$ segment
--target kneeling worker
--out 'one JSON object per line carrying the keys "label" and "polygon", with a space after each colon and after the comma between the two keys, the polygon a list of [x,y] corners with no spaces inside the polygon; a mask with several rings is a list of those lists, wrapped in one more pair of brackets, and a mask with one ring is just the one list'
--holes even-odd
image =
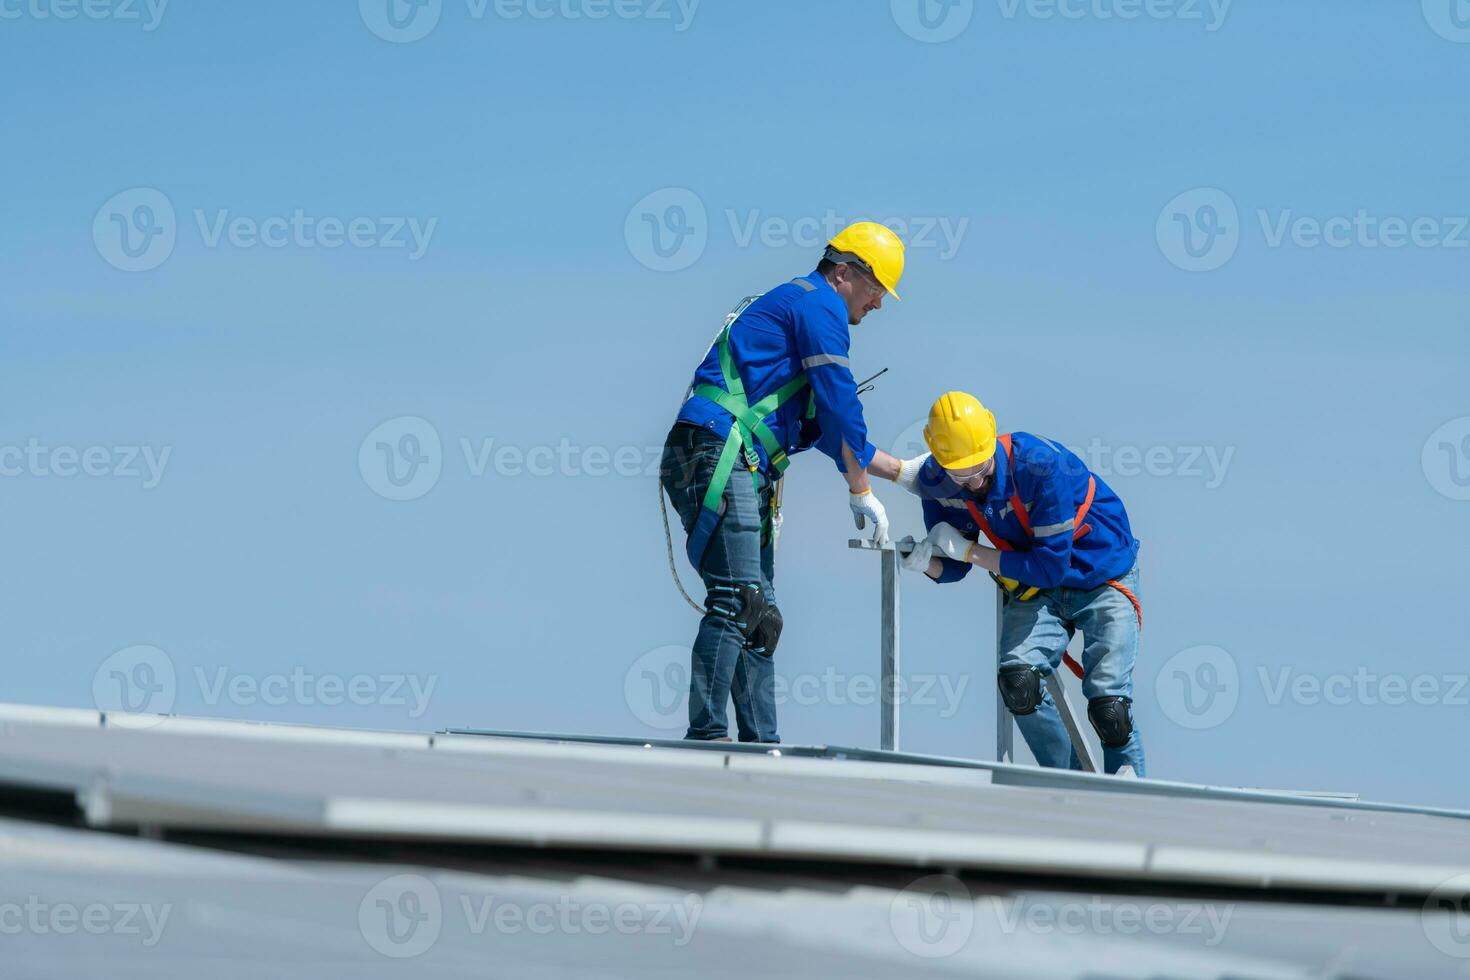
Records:
{"label": "kneeling worker", "polygon": [[[1080,762],[1043,679],[1057,669],[1075,630],[1083,632],[1083,689],[1088,701],[1088,716],[1103,744],[1105,772],[1115,773],[1125,766],[1144,776],[1144,750],[1131,713],[1132,675],[1143,620],[1138,598],[1137,542],[1120,498],[1067,448],[1025,431],[997,436],[994,416],[972,395],[950,391],[933,404],[924,436],[933,457],[922,467],[918,483],[928,535],[905,560],[905,566],[941,583],[960,581],[974,564],[990,572],[1003,592],[998,686],[1037,762],[1047,767],[1080,769]],[[982,536],[993,548],[977,543]]]}

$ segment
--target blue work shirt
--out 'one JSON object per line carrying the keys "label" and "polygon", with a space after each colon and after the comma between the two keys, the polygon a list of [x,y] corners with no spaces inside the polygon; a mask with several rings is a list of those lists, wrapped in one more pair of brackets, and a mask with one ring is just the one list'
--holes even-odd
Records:
{"label": "blue work shirt", "polygon": [[[1080,458],[1063,446],[1031,433],[1017,432],[1011,435],[1014,467],[1001,446],[997,445],[995,475],[981,496],[958,486],[932,457],[926,463],[917,482],[927,529],[946,521],[969,538],[989,546],[968,506],[973,501],[994,534],[1016,550],[1000,553],[1000,575],[1043,590],[1060,586],[1088,591],[1127,574],[1136,562],[1139,543],[1133,536],[1126,511],[1119,497],[1100,479],[1091,474]],[[974,566],[942,557],[943,569],[939,582],[959,581]],[[1088,532],[1074,540],[1077,513],[1087,496],[1090,476],[1096,481],[1093,501],[1082,524]],[[1012,505],[1012,497],[1017,494],[1029,517],[1032,533],[1028,536]]]}
{"label": "blue work shirt", "polygon": [[[850,336],[847,305],[821,274],[814,272],[802,278],[814,288],[808,290],[794,282],[779,285],[752,303],[732,326],[729,340],[734,363],[752,406],[805,371],[811,385],[764,419],[766,425],[791,457],[813,446],[835,461],[839,470],[846,472],[841,453],[844,443],[851,448],[860,468],[866,469],[877,450],[867,440],[867,428],[849,361]],[[677,417],[728,438],[733,416],[708,399],[693,395],[686,401]],[[695,373],[694,386],[709,384],[725,390],[717,347],[712,345]],[[761,469],[770,467],[764,448],[757,443]],[[803,419],[814,400],[815,418]]]}

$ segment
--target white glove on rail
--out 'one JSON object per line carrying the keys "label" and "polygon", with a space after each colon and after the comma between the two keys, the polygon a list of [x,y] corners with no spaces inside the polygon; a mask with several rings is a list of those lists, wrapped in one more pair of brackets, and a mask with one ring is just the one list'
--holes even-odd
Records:
{"label": "white glove on rail", "polygon": [[935,547],[936,551],[953,560],[961,562],[968,562],[974,543],[968,539],[956,528],[945,522],[941,522],[930,530],[927,540]]}
{"label": "white glove on rail", "polygon": [[874,527],[873,541],[881,546],[889,544],[889,521],[881,501],[869,490],[859,494],[850,493],[849,502],[855,521],[855,525],[858,530],[864,530],[866,520],[872,520]]}
{"label": "white glove on rail", "polygon": [[901,565],[907,570],[921,574],[927,574],[930,564],[936,553],[936,546],[927,539],[916,541],[910,536],[899,542],[900,554],[905,547],[912,547],[910,554],[901,558]]}

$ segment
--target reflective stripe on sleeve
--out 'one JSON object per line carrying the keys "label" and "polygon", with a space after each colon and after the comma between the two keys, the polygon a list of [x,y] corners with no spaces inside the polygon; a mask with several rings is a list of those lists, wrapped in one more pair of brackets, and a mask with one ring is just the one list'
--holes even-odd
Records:
{"label": "reflective stripe on sleeve", "polygon": [[803,359],[802,366],[804,370],[827,365],[833,365],[845,367],[850,367],[849,358],[841,356],[826,354],[819,354]]}
{"label": "reflective stripe on sleeve", "polygon": [[1034,527],[1033,532],[1035,537],[1039,538],[1052,536],[1066,532],[1074,531],[1075,526],[1075,519],[1068,519],[1067,521],[1056,524]]}

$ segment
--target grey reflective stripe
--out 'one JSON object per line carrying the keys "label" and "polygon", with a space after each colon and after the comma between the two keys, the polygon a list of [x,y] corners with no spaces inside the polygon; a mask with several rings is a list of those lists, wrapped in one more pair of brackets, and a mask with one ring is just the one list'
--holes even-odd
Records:
{"label": "grey reflective stripe", "polygon": [[1066,532],[1071,531],[1075,528],[1075,519],[1069,519],[1062,523],[1037,527],[1033,529],[1033,535],[1038,538],[1051,536]]}
{"label": "grey reflective stripe", "polygon": [[936,502],[944,506],[959,509],[966,509],[967,503],[964,499],[954,498],[937,498]]}
{"label": "grey reflective stripe", "polygon": [[806,292],[810,292],[815,290],[816,286],[805,278],[799,278],[792,281],[795,284],[799,286]]}
{"label": "grey reflective stripe", "polygon": [[850,367],[849,359],[845,357],[827,354],[819,354],[803,359],[802,366],[804,370],[820,366],[831,365]]}
{"label": "grey reflective stripe", "polygon": [[[1014,509],[1009,501],[1007,501],[999,515],[1002,520],[1008,515],[1012,513]],[[1028,516],[1033,504],[1023,504],[1028,514]]]}
{"label": "grey reflective stripe", "polygon": [[1044,437],[1036,436],[1037,439],[1045,444],[1053,450],[1059,453],[1062,451],[1061,448],[1050,440]]}

